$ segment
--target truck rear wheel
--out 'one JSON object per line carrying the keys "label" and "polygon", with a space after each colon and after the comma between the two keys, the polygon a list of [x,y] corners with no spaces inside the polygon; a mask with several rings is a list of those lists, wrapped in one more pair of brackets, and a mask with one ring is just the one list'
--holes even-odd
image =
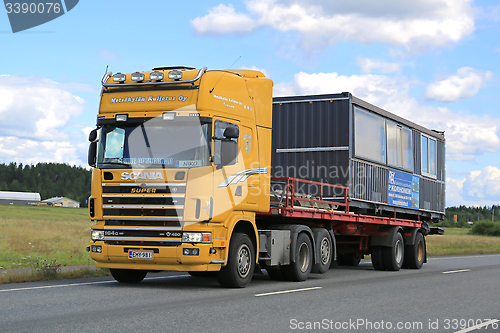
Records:
{"label": "truck rear wheel", "polygon": [[420,269],[425,261],[426,251],[426,246],[424,237],[421,232],[417,232],[416,235],[414,244],[406,246],[405,249],[404,266],[408,268],[415,269]]}
{"label": "truck rear wheel", "polygon": [[306,233],[302,232],[298,236],[296,243],[295,254],[295,260],[288,265],[282,267],[282,271],[285,279],[296,282],[305,281],[308,277],[311,271],[313,262],[313,253],[312,244],[310,239]]}
{"label": "truck rear wheel", "polygon": [[316,242],[316,253],[317,263],[313,264],[311,272],[323,274],[329,270],[333,257],[333,250],[332,241],[330,236],[327,230],[323,228],[313,229]]}
{"label": "truck rear wheel", "polygon": [[382,256],[384,264],[385,269],[391,271],[399,271],[402,267],[405,254],[404,255],[405,250],[403,236],[397,231],[394,235],[392,242],[392,246],[388,247],[382,247]]}
{"label": "truck rear wheel", "polygon": [[221,286],[229,288],[243,288],[251,281],[255,267],[255,258],[254,247],[249,237],[243,233],[235,232],[231,238],[229,249],[228,260],[227,265],[222,267],[220,271],[216,273],[217,280]]}
{"label": "truck rear wheel", "polygon": [[110,269],[111,274],[115,280],[121,283],[140,283],[146,276],[148,271],[142,270],[120,269]]}
{"label": "truck rear wheel", "polygon": [[385,268],[383,258],[382,247],[380,246],[372,246],[370,249],[371,254],[371,258],[372,264],[375,270],[385,270]]}

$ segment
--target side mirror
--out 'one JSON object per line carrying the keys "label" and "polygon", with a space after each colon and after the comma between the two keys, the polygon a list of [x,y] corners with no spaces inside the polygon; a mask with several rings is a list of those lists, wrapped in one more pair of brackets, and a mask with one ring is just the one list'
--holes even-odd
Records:
{"label": "side mirror", "polygon": [[97,144],[95,141],[90,143],[88,151],[88,162],[89,166],[94,167],[95,167],[96,163]]}
{"label": "side mirror", "polygon": [[94,142],[97,138],[97,129],[93,129],[90,133],[89,136],[89,140],[90,142]]}
{"label": "side mirror", "polygon": [[225,129],[223,134],[225,138],[230,139],[235,139],[239,137],[239,128],[234,126],[230,126]]}

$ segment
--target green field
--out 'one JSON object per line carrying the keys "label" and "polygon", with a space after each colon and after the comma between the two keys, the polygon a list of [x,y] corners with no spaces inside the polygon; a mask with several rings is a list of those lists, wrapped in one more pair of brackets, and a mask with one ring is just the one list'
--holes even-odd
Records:
{"label": "green field", "polygon": [[481,254],[500,253],[500,237],[470,235],[470,229],[466,228],[445,228],[445,235],[431,235],[426,237],[427,245],[427,251],[429,256],[457,255],[476,254]]}
{"label": "green field", "polygon": [[13,205],[0,204],[0,265],[1,269],[24,268],[32,268],[44,261],[64,266],[94,264],[85,249],[89,244],[91,222],[85,208],[70,208],[39,206]]}

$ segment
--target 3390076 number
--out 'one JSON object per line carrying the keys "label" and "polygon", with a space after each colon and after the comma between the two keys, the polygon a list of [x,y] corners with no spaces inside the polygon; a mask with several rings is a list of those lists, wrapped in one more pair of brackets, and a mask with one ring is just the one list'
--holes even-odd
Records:
{"label": "3390076 number", "polygon": [[36,14],[53,13],[57,14],[61,12],[61,3],[50,3],[7,3],[5,4],[7,15],[12,13],[17,14],[28,14],[26,13]]}

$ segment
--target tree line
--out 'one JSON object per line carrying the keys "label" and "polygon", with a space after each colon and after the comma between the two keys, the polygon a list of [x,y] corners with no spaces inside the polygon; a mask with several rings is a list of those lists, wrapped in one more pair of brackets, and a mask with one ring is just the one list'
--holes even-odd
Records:
{"label": "tree line", "polygon": [[48,199],[56,196],[69,198],[74,200],[80,202],[81,207],[86,207],[86,201],[90,195],[91,181],[91,171],[81,167],[58,163],[39,163],[35,165],[25,165],[13,162],[9,164],[0,164],[0,191],[29,192],[40,193],[42,200]]}
{"label": "tree line", "polygon": [[461,205],[457,207],[454,206],[446,208],[446,214],[445,219],[443,222],[444,226],[451,226],[462,227],[467,226],[469,222],[487,221],[500,222],[500,206],[496,205],[489,207],[487,206],[469,207]]}

